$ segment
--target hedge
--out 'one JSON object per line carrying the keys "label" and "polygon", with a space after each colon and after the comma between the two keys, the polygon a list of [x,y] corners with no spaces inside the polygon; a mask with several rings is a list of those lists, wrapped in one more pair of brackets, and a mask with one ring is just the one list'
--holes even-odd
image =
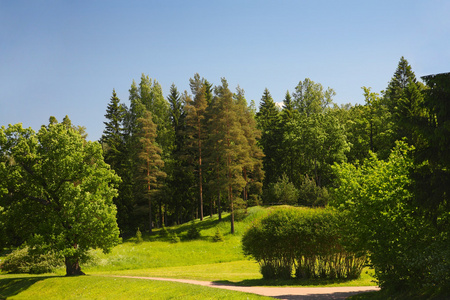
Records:
{"label": "hedge", "polygon": [[244,235],[242,241],[244,253],[256,259],[260,265],[262,276],[267,279],[290,279],[294,270],[297,279],[305,278],[358,278],[365,263],[365,256],[352,253],[346,250],[340,227],[341,222],[345,219],[342,213],[328,208],[304,208],[282,207],[273,210],[267,216],[255,221]]}

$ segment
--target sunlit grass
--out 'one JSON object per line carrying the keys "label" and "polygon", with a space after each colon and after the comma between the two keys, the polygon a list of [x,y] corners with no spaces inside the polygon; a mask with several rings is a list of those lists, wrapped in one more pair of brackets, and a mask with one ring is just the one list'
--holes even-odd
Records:
{"label": "sunlit grass", "polygon": [[[113,248],[112,253],[104,254],[97,250],[92,252],[93,258],[91,262],[82,265],[82,270],[89,276],[73,277],[66,277],[49,274],[41,276],[27,275],[0,275],[0,298],[17,299],[144,299],[165,299],[169,298],[198,299],[257,299],[259,297],[238,294],[234,292],[208,288],[170,282],[156,282],[145,280],[111,277],[117,275],[190,279],[219,282],[247,286],[365,286],[376,285],[373,281],[373,271],[369,269],[364,270],[361,278],[354,280],[263,280],[258,265],[255,261],[244,256],[241,246],[242,235],[251,224],[254,219],[270,211],[257,206],[249,209],[249,215],[243,220],[235,223],[236,234],[230,234],[229,215],[225,214],[222,222],[218,221],[217,215],[211,218],[207,217],[201,222],[196,223],[201,232],[201,238],[193,241],[186,240],[186,236],[190,223],[168,228],[169,232],[176,232],[181,239],[179,243],[172,244],[167,237],[160,236],[157,229],[152,236],[144,236],[144,242],[137,244],[134,237]],[[224,242],[213,242],[212,238],[216,232],[218,227],[224,237]],[[55,275],[64,275],[64,269],[59,269]]]}
{"label": "sunlit grass", "polygon": [[271,299],[269,298],[256,295],[189,284],[126,278],[101,277],[95,276],[63,277],[33,276],[14,276],[8,275],[0,277],[0,299],[93,299]]}

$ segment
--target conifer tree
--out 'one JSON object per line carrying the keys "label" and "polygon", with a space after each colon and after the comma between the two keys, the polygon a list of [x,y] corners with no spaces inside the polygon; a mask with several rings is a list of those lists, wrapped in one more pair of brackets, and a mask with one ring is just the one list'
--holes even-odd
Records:
{"label": "conifer tree", "polygon": [[100,142],[102,145],[104,154],[105,162],[109,164],[114,171],[122,178],[122,182],[119,184],[118,195],[113,200],[117,207],[117,219],[119,227],[122,231],[128,229],[129,217],[129,213],[132,209],[133,201],[131,197],[127,197],[128,170],[126,168],[126,152],[124,136],[124,120],[126,111],[126,107],[121,103],[114,89],[113,90],[111,100],[107,107],[105,117],[108,121],[104,122],[105,126]]}
{"label": "conifer tree", "polygon": [[258,127],[261,131],[261,137],[260,144],[264,153],[263,164],[263,168],[265,172],[264,186],[268,186],[271,182],[275,183],[280,175],[279,167],[280,167],[282,159],[280,156],[279,145],[281,145],[282,133],[280,133],[280,114],[268,89],[266,88],[261,99],[259,110],[256,116]]}
{"label": "conifer tree", "polygon": [[423,95],[424,85],[417,81],[413,71],[407,60],[402,56],[394,74],[384,94],[383,101],[387,108],[390,114],[390,120],[392,124],[393,135],[391,139],[391,147],[393,147],[396,141],[406,137],[408,143],[415,145],[418,141],[418,138],[412,128],[413,126],[412,121],[425,115],[423,105]]}
{"label": "conifer tree", "polygon": [[120,104],[120,100],[117,95],[114,89],[112,95],[110,102],[107,107],[105,117],[108,121],[104,122],[105,128],[100,141],[104,149],[105,161],[114,169],[120,165],[121,158],[123,154],[124,140],[124,132],[123,124],[125,113],[125,107]]}
{"label": "conifer tree", "polygon": [[254,195],[256,198],[261,194],[262,184],[264,173],[262,169],[262,159],[264,155],[258,144],[258,141],[261,137],[261,131],[257,127],[256,121],[250,109],[247,105],[247,102],[244,95],[244,90],[238,86],[234,96],[237,107],[240,124],[244,135],[247,141],[249,152],[248,155],[242,156],[243,172],[243,176],[246,183],[243,192],[243,197],[244,203],[248,203],[249,193],[250,187],[253,187]]}
{"label": "conifer tree", "polygon": [[161,158],[162,149],[156,144],[157,132],[156,134],[156,125],[152,120],[152,115],[150,111],[145,111],[144,116],[138,119],[140,125],[139,142],[139,153],[138,151],[139,164],[141,171],[141,176],[146,188],[146,195],[148,200],[149,216],[149,231],[151,234],[153,225],[152,216],[152,196],[161,188],[160,179],[165,178],[167,174],[162,169],[164,165],[164,162]]}
{"label": "conifer tree", "polygon": [[243,157],[250,155],[251,151],[241,125],[239,115],[239,107],[233,99],[233,95],[229,89],[227,81],[222,77],[222,85],[215,88],[215,92],[216,96],[213,103],[214,119],[210,121],[216,125],[217,130],[210,133],[212,141],[220,146],[217,150],[220,152],[225,162],[223,170],[224,177],[223,182],[227,190],[228,198],[228,202],[230,206],[231,216],[231,233],[234,234],[235,203],[239,200],[239,196],[242,192],[246,184],[243,174],[243,161],[247,159]]}
{"label": "conifer tree", "polygon": [[190,141],[188,144],[194,154],[198,175],[199,201],[199,214],[200,220],[203,220],[203,165],[202,163],[205,140],[207,139],[206,124],[205,115],[206,117],[206,110],[208,105],[206,99],[206,86],[205,86],[197,73],[194,77],[194,79],[190,79],[190,84],[192,92],[194,95],[194,101],[187,97],[185,107],[186,113],[187,137]]}

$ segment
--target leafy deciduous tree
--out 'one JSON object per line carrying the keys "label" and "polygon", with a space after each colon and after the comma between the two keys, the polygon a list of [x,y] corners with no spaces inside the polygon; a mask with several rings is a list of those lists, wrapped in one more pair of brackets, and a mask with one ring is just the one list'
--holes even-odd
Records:
{"label": "leafy deciduous tree", "polygon": [[[0,129],[0,176],[2,180],[0,191],[0,206],[4,208],[2,217],[23,212],[28,212],[19,218],[9,218],[8,221],[13,221],[17,234],[22,236],[23,241],[45,241],[52,249],[60,252],[65,257],[66,275],[83,275],[79,264],[80,258],[84,257],[90,248],[100,248],[106,253],[119,242],[119,231],[116,221],[116,208],[112,200],[118,191],[114,188],[119,179],[104,161],[100,144],[96,142],[85,142],[79,133],[65,124],[52,122],[48,127],[42,126],[38,133],[30,129],[25,129],[19,124]],[[27,215],[33,216],[30,218],[23,218]]]}

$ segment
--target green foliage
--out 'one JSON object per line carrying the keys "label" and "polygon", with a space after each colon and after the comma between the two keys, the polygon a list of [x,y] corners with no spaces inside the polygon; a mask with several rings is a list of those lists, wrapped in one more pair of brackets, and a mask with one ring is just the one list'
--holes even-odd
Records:
{"label": "green foliage", "polygon": [[307,78],[302,82],[301,80],[298,85],[297,85],[293,94],[292,107],[297,110],[302,114],[309,116],[316,114],[322,113],[333,103],[332,98],[337,93],[331,88],[327,88],[327,90],[323,92],[323,87],[320,83],[316,83],[308,78]]}
{"label": "green foliage", "polygon": [[169,238],[171,243],[178,243],[180,242],[180,238],[178,236],[176,232],[174,232],[170,234]]}
{"label": "green foliage", "polygon": [[270,183],[276,181],[281,173],[280,168],[282,158],[280,155],[279,147],[282,141],[283,135],[280,131],[280,113],[268,89],[266,88],[261,98],[259,110],[256,115],[258,127],[261,131],[261,138],[259,143],[264,153],[263,162],[263,168],[265,172],[264,185],[266,186]]}
{"label": "green foliage", "polygon": [[160,236],[164,238],[168,237],[170,234],[166,227],[165,228],[164,224],[159,232]]}
{"label": "green foliage", "polygon": [[299,192],[292,182],[290,182],[288,177],[284,174],[276,183],[270,183],[264,194],[264,202],[267,204],[278,204],[297,205],[299,197]]}
{"label": "green foliage", "polygon": [[264,278],[291,278],[293,268],[297,278],[357,278],[360,274],[366,258],[348,251],[343,245],[341,229],[342,214],[330,209],[304,209],[289,207],[285,207],[274,210],[267,216],[256,221],[242,237],[242,246],[245,254],[253,257],[259,262]]}
{"label": "green foliage", "polygon": [[328,202],[330,197],[327,189],[324,187],[317,186],[315,180],[307,175],[304,178],[300,187],[298,191],[298,204],[302,205],[311,206],[325,206]]}
{"label": "green foliage", "polygon": [[216,227],[216,231],[212,239],[214,243],[215,242],[223,242],[224,240],[224,238],[221,232],[219,227]]}
{"label": "green foliage", "polygon": [[55,271],[55,269],[62,266],[62,257],[55,252],[50,250],[44,253],[38,249],[32,249],[28,246],[24,246],[15,250],[7,256],[4,260],[0,265],[0,269],[4,272],[11,273],[25,273],[36,274],[49,273]]}
{"label": "green foliage", "polygon": [[333,174],[330,167],[335,163],[346,161],[346,154],[350,149],[343,126],[332,113],[326,113],[324,114],[314,114],[308,117],[305,115],[297,114],[285,124],[285,130],[283,144],[286,149],[285,154],[287,174],[298,189],[300,185],[300,175],[307,175],[313,178],[318,186],[325,186],[331,182],[333,178]]}
{"label": "green foliage", "polygon": [[199,239],[201,235],[199,230],[195,222],[196,221],[192,221],[190,225],[186,235],[187,239],[191,240],[198,239]]}
{"label": "green foliage", "polygon": [[8,193],[0,196],[0,205],[5,209],[1,217],[7,228],[13,230],[10,234],[20,237],[19,244],[31,238],[35,234],[39,234],[51,249],[60,253],[65,257],[68,272],[82,273],[77,262],[92,248],[99,248],[107,252],[119,242],[119,231],[116,221],[116,208],[112,200],[117,194],[115,186],[120,180],[103,160],[101,145],[96,142],[88,142],[82,139],[78,132],[65,124],[59,123],[42,126],[37,134],[32,129],[23,129],[21,124],[0,128],[0,176]]}
{"label": "green foliage", "polygon": [[136,243],[138,244],[143,242],[142,234],[139,228],[139,226],[136,232]]}
{"label": "green foliage", "polygon": [[387,161],[378,160],[374,154],[359,167],[348,164],[336,165],[334,168],[337,175],[339,187],[335,190],[332,205],[343,211],[347,211],[348,220],[343,228],[351,238],[353,246],[359,249],[366,249],[370,254],[370,260],[376,271],[375,275],[381,287],[395,290],[410,289],[419,289],[432,286],[448,286],[450,270],[449,258],[450,252],[445,245],[448,241],[447,237],[441,232],[437,231],[430,220],[420,215],[420,208],[411,200],[413,196],[409,189],[412,181],[409,175],[413,164],[410,154],[411,149],[404,143],[398,142]]}

